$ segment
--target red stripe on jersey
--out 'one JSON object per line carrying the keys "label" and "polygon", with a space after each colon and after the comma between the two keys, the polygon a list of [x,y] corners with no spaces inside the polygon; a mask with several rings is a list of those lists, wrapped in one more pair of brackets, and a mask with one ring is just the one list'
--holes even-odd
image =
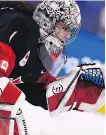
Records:
{"label": "red stripe on jersey", "polygon": [[4,43],[0,42],[0,61],[3,62],[4,60],[5,63],[1,63],[1,64],[5,64],[7,61],[8,65],[8,66],[7,70],[4,70],[0,65],[0,70],[6,74],[6,76],[9,76],[13,69],[15,64],[15,61],[16,57],[11,47],[8,45]]}
{"label": "red stripe on jersey", "polygon": [[39,78],[36,82],[37,83],[45,83],[44,89],[45,87],[46,89],[48,85],[53,82],[56,81],[56,78],[52,76],[49,72],[46,72],[40,77]]}

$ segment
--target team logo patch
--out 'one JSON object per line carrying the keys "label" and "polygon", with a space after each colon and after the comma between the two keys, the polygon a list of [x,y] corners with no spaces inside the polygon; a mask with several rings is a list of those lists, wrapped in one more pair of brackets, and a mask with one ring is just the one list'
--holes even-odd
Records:
{"label": "team logo patch", "polygon": [[8,64],[9,65],[7,61],[3,60],[0,60],[0,68],[4,70],[6,71],[4,72],[6,72],[8,68]]}
{"label": "team logo patch", "polygon": [[55,94],[59,93],[63,91],[63,86],[60,84],[53,86],[52,90],[54,94]]}

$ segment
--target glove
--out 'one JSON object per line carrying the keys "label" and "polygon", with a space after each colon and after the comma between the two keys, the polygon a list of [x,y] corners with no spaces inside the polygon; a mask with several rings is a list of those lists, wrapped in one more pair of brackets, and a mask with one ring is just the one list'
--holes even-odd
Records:
{"label": "glove", "polygon": [[82,65],[74,69],[65,77],[64,78],[54,82],[49,85],[48,84],[46,96],[47,98],[48,108],[50,112],[51,115],[55,115],[64,112],[74,109],[74,110],[85,111],[91,111],[95,112],[99,110],[104,106],[105,102],[104,98],[105,96],[104,92],[105,94],[104,87],[105,87],[104,80],[104,69],[102,66],[95,64],[85,64],[87,65]]}

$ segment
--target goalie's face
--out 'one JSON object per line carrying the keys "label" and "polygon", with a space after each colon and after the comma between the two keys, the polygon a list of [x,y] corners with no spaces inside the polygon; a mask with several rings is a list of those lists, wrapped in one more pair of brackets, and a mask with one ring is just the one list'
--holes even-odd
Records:
{"label": "goalie's face", "polygon": [[64,42],[69,39],[70,39],[70,29],[67,25],[66,26],[64,22],[60,22],[56,23],[55,31],[56,37],[60,40]]}

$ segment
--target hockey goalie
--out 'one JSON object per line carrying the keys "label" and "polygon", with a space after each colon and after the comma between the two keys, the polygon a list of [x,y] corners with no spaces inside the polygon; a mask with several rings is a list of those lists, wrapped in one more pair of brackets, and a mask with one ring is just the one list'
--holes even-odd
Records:
{"label": "hockey goalie", "polygon": [[81,65],[73,70],[66,76],[62,78],[57,78],[58,74],[66,62],[67,62],[67,58],[64,53],[66,45],[69,45],[76,37],[79,31],[81,24],[81,19],[79,7],[75,1],[69,1],[68,3],[64,1],[50,1],[46,0],[39,3],[35,8],[26,2],[18,1],[14,1],[9,2],[1,1],[0,4],[0,135],[28,135],[26,123],[21,109],[23,103],[25,99],[31,104],[35,106],[39,106],[49,111],[51,115],[55,115],[72,110],[72,109],[82,111],[98,111],[103,107],[104,103],[104,68],[99,65],[95,64]]}

